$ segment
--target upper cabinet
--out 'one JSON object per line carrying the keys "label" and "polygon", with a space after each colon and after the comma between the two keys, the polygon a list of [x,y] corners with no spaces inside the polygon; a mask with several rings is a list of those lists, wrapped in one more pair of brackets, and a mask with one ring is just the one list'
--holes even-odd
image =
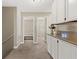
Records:
{"label": "upper cabinet", "polygon": [[66,17],[67,21],[77,20],[77,0],[66,0]]}
{"label": "upper cabinet", "polygon": [[77,0],[58,0],[56,1],[56,5],[57,9],[56,7],[57,11],[56,9],[57,15],[57,23],[60,23],[70,21],[77,20]]}
{"label": "upper cabinet", "polygon": [[65,14],[65,0],[57,0],[57,4],[56,2],[57,6],[57,9],[56,7],[57,11],[56,10],[57,13],[57,23],[61,23],[64,22]]}

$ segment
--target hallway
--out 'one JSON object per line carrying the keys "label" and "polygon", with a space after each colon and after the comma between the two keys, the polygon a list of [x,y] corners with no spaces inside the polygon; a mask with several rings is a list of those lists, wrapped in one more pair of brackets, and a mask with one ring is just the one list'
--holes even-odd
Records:
{"label": "hallway", "polygon": [[24,44],[19,46],[20,47],[16,49],[11,52],[5,59],[52,59],[48,53],[47,50],[46,43],[44,41],[40,40],[38,44],[34,44],[33,45],[32,40],[25,40]]}

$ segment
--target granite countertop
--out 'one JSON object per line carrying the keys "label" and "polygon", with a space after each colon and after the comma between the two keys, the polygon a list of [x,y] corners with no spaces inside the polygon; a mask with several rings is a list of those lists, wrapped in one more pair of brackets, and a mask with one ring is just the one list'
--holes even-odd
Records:
{"label": "granite countertop", "polygon": [[72,44],[77,45],[77,38],[75,34],[72,33],[74,32],[70,32],[68,35],[68,37],[66,38],[61,37],[61,35],[59,35],[59,34],[55,36],[52,34],[47,34],[49,35],[56,38],[67,42]]}

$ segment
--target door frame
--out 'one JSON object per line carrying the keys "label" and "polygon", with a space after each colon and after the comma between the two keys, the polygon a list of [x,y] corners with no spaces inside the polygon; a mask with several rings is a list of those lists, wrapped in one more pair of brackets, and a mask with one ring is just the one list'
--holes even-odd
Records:
{"label": "door frame", "polygon": [[24,18],[32,17],[33,18],[33,42],[34,44],[38,44],[39,43],[34,41],[35,40],[37,39],[37,26],[36,28],[37,22],[37,17],[44,17],[45,19],[45,42],[47,37],[46,35],[47,33],[47,16],[23,16],[22,19],[22,37],[23,41],[22,39],[23,42],[21,43],[24,43]]}
{"label": "door frame", "polygon": [[[31,17],[32,18],[34,19],[33,16],[23,16],[22,24],[22,28],[23,38],[23,44],[24,42],[24,36],[27,36],[25,35],[24,34],[24,20]],[[28,36],[29,36],[29,35],[28,34]]]}

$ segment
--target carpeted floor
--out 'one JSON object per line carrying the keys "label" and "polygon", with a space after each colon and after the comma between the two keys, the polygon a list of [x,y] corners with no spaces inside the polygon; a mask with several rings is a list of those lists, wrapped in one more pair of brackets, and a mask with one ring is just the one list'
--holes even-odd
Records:
{"label": "carpeted floor", "polygon": [[16,49],[11,52],[5,59],[52,59],[50,55],[48,53],[46,43],[44,41],[40,40],[38,44],[34,44],[33,45],[32,40],[25,40],[25,43],[22,45],[21,45]]}

